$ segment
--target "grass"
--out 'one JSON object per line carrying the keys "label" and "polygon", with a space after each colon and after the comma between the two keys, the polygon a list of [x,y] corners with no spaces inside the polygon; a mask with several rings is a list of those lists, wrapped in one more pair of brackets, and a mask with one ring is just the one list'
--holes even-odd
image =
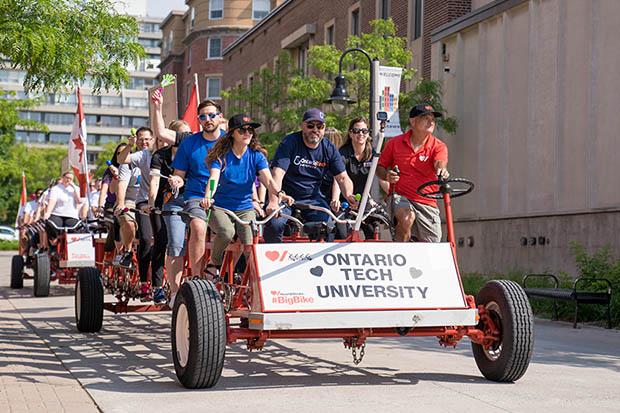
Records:
{"label": "grass", "polygon": [[19,250],[19,242],[17,241],[12,241],[0,240],[0,251],[6,251]]}

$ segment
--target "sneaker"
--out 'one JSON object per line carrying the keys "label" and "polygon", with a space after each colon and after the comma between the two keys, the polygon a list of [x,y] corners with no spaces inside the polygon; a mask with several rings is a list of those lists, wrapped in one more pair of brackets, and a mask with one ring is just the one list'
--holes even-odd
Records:
{"label": "sneaker", "polygon": [[118,265],[125,268],[131,268],[133,265],[133,252],[134,251],[130,250],[124,253]]}
{"label": "sneaker", "polygon": [[141,302],[146,302],[151,301],[150,289],[146,283],[143,283],[140,288],[140,293],[139,297]]}
{"label": "sneaker", "polygon": [[220,281],[219,274],[219,267],[213,264],[208,264],[206,268],[205,269],[205,278],[210,281],[216,284]]}
{"label": "sneaker", "polygon": [[167,301],[165,296],[164,289],[160,287],[155,290],[155,291],[153,295],[153,301],[155,305],[165,305]]}

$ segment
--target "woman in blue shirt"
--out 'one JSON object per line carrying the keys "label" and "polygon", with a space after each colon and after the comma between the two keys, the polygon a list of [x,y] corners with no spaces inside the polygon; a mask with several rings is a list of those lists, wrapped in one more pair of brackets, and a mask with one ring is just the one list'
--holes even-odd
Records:
{"label": "woman in blue shirt", "polygon": [[[254,192],[254,181],[257,174],[260,181],[272,193],[277,194],[280,202],[285,201],[291,205],[294,201],[292,197],[286,195],[276,184],[269,170],[266,157],[267,152],[259,141],[255,129],[261,126],[260,123],[253,122],[248,114],[243,113],[231,117],[228,123],[228,133],[219,139],[209,152],[205,162],[210,167],[210,180],[215,181],[214,192],[210,190],[211,184],[207,185],[205,196],[201,204],[206,210],[212,205],[232,211],[242,220],[249,221],[256,219],[253,202]],[[250,227],[239,224],[225,213],[214,209],[209,220],[209,226],[214,234],[213,247],[210,261],[207,266],[207,275],[213,277],[217,276],[223,259],[224,251],[231,241],[236,232],[242,244],[249,245],[253,243],[253,235]]]}

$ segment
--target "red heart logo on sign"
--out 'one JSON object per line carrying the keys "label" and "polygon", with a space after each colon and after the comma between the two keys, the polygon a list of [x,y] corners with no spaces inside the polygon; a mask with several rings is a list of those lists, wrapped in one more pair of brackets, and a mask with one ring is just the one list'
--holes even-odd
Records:
{"label": "red heart logo on sign", "polygon": [[278,259],[279,255],[280,254],[276,251],[267,251],[265,254],[265,255],[268,259],[272,261],[276,261]]}
{"label": "red heart logo on sign", "polygon": [[271,294],[275,296],[276,294],[277,296],[279,292],[277,291],[271,290]]}

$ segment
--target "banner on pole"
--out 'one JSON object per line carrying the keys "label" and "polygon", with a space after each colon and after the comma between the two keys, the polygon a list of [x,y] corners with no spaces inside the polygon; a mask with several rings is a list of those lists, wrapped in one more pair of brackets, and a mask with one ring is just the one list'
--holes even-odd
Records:
{"label": "banner on pole", "polygon": [[378,80],[380,93],[379,98],[379,111],[387,112],[389,122],[387,123],[384,134],[385,138],[397,136],[403,133],[400,126],[399,113],[399,97],[402,72],[402,68],[383,66],[379,66]]}

